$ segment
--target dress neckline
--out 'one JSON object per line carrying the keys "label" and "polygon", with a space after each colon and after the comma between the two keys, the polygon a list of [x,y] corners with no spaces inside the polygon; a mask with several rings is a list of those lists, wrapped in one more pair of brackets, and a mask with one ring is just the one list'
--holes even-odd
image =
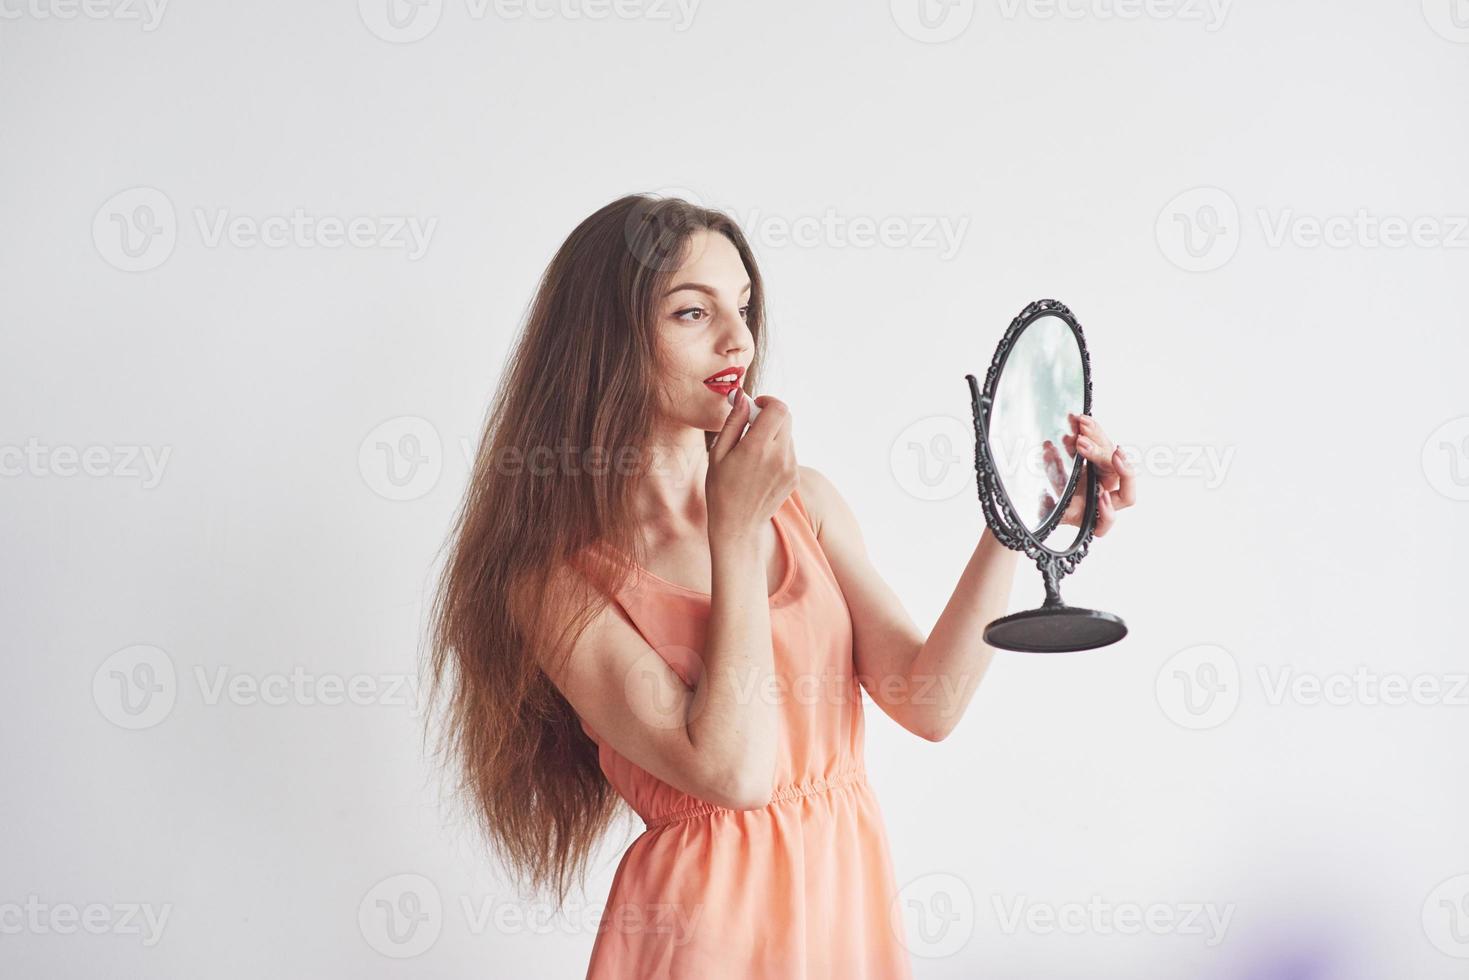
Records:
{"label": "dress neckline", "polygon": [[[768,601],[774,601],[784,596],[794,581],[796,569],[795,553],[786,530],[778,518],[781,510],[786,506],[783,502],[771,519],[776,532],[778,547],[782,553],[785,564],[784,576],[774,592],[767,597]],[[663,585],[683,593],[712,600],[712,594],[683,586],[663,578],[629,559],[629,563],[643,575]]]}

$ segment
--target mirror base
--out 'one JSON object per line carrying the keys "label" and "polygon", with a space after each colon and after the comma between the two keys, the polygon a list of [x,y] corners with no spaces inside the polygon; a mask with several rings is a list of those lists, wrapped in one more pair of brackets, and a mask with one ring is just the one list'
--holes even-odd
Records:
{"label": "mirror base", "polygon": [[1036,653],[1071,652],[1099,648],[1116,642],[1127,636],[1127,627],[1119,617],[1105,612],[1061,605],[1018,612],[993,621],[985,628],[984,641],[991,646],[1012,651]]}

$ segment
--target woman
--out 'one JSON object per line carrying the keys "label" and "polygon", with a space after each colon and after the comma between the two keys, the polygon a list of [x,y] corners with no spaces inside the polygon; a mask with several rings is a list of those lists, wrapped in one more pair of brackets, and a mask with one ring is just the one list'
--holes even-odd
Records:
{"label": "woman", "polygon": [[[926,639],[869,562],[853,513],[822,474],[795,461],[790,409],[767,394],[753,423],[746,390],[755,390],[764,347],[764,287],[748,243],[729,217],[679,200],[628,196],[599,209],[573,231],[549,264],[491,410],[434,608],[431,696],[447,696],[446,741],[479,824],[516,880],[563,897],[624,800],[647,826],[621,858],[594,945],[588,978],[910,977],[908,954],[892,917],[896,885],[879,807],[863,767],[862,689],[901,726],[929,740],[944,739],[962,715],[993,654],[980,640],[984,625],[1005,612],[1016,557],[985,532],[934,630]],[[1094,421],[1075,417],[1066,445],[1096,466],[1104,484],[1097,535],[1134,499],[1131,472]]]}

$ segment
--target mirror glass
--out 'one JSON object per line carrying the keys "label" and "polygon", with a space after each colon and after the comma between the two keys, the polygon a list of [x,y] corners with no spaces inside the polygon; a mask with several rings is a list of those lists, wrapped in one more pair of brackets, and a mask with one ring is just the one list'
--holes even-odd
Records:
{"label": "mirror glass", "polygon": [[[1052,515],[1077,463],[1068,413],[1082,414],[1085,400],[1082,354],[1076,336],[1065,321],[1054,315],[1043,315],[1026,326],[1016,338],[1004,362],[997,384],[988,427],[988,443],[1004,490],[1028,530],[1035,531]],[[1078,486],[1076,495],[1079,499],[1086,487]]]}

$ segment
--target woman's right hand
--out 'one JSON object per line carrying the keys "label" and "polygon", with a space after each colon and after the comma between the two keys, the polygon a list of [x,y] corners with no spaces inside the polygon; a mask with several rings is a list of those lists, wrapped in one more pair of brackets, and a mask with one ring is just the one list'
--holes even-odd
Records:
{"label": "woman's right hand", "polygon": [[762,395],[754,400],[761,410],[760,415],[741,436],[750,412],[748,395],[742,390],[710,449],[706,482],[706,495],[710,538],[749,535],[770,519],[798,484],[798,469],[791,433],[791,414],[785,403],[770,395]]}

